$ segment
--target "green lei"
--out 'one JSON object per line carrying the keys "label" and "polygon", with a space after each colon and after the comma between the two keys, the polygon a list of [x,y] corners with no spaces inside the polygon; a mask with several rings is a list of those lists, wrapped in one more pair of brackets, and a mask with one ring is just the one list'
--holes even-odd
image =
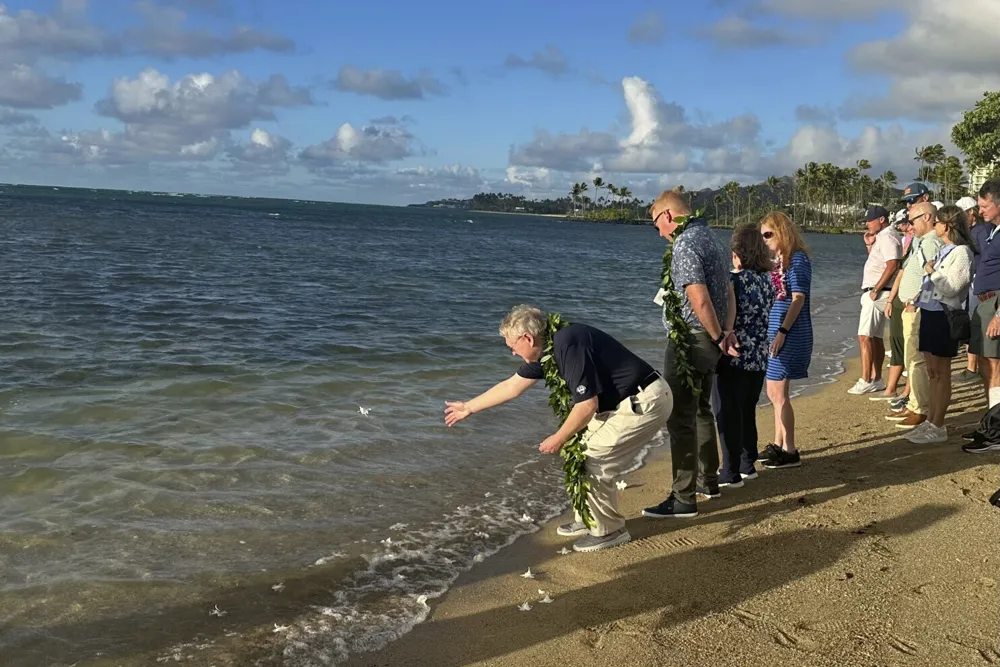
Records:
{"label": "green lei", "polygon": [[[582,430],[572,436],[561,448],[560,454],[563,459],[564,482],[574,510],[589,528],[595,524],[586,500],[590,485],[586,473],[586,446],[582,441]],[[547,339],[541,359],[545,384],[550,391],[549,404],[561,425],[567,418],[573,406],[573,400],[565,381],[559,373],[553,354],[553,342],[555,333],[569,324],[561,319],[558,313],[548,315]]]}
{"label": "green lei", "polygon": [[690,361],[690,345],[691,327],[682,317],[682,300],[674,285],[671,273],[674,244],[679,237],[686,229],[690,220],[701,217],[702,211],[697,211],[693,216],[678,216],[673,219],[679,224],[673,235],[674,241],[668,244],[663,257],[663,266],[661,274],[661,285],[665,293],[663,297],[664,304],[663,309],[664,316],[670,327],[669,338],[673,345],[674,363],[678,377],[688,386],[695,396],[700,395],[700,387],[696,386],[692,367]]}

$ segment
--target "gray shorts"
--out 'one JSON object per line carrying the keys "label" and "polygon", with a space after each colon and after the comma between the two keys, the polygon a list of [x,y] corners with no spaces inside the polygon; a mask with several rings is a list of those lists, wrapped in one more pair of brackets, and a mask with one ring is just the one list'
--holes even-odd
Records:
{"label": "gray shorts", "polygon": [[986,336],[986,330],[997,311],[997,297],[990,298],[985,301],[979,302],[977,297],[973,297],[978,303],[971,318],[971,338],[969,344],[969,353],[1000,360],[1000,339],[994,339]]}

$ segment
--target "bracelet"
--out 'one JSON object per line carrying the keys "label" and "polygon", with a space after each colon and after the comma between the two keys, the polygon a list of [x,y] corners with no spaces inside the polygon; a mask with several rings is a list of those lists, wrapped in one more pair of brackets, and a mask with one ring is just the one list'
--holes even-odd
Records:
{"label": "bracelet", "polygon": [[718,338],[714,339],[713,338],[713,343],[717,345],[719,344],[725,339],[726,335],[724,331],[723,331]]}
{"label": "bracelet", "polygon": [[790,334],[789,333],[788,329],[787,329],[783,326],[782,326],[778,328],[779,333],[786,335]]}

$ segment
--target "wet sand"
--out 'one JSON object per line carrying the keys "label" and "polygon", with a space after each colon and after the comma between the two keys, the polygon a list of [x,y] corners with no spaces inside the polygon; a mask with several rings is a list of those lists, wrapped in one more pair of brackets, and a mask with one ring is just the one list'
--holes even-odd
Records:
{"label": "wet sand", "polygon": [[[887,404],[845,394],[859,373],[856,358],[837,382],[795,401],[803,465],[796,469],[761,471],[758,479],[699,506],[700,517],[687,520],[630,519],[631,545],[597,553],[559,555],[571,541],[557,536],[555,521],[464,575],[433,607],[428,620],[383,650],[354,657],[352,667],[371,666],[704,665],[722,666],[831,665],[1000,665],[997,580],[1000,512],[986,501],[998,485],[998,455],[970,455],[959,450],[960,434],[974,425],[986,404],[979,385],[956,385],[948,444],[912,445],[885,418]],[[669,489],[670,463],[668,453],[660,450],[644,468],[630,475],[622,498],[627,516],[638,517],[642,507],[658,503]],[[762,443],[774,432],[770,408],[759,411]],[[554,602],[540,605],[539,589],[549,592]],[[519,577],[530,566],[535,580]],[[531,611],[517,609],[528,601]]]}

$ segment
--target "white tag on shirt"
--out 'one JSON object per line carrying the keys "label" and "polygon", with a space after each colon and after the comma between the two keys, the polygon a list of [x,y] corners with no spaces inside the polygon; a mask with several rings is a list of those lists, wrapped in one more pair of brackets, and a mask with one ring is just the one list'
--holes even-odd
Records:
{"label": "white tag on shirt", "polygon": [[661,287],[656,294],[653,300],[655,304],[662,307],[664,304],[664,298],[666,291]]}

